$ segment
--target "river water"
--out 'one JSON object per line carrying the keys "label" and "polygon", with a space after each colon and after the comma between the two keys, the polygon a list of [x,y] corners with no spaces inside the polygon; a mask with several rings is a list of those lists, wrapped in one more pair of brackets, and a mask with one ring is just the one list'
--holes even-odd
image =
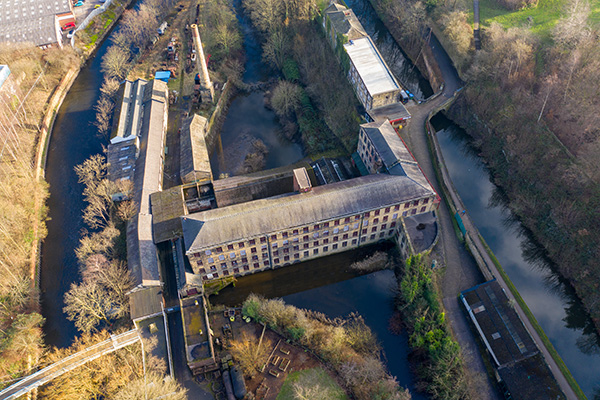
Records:
{"label": "river water", "polygon": [[[259,139],[266,145],[268,152],[266,156],[264,170],[284,166],[297,162],[305,156],[302,146],[283,137],[280,132],[281,127],[273,111],[265,107],[265,95],[263,91],[255,91],[250,93],[242,93],[236,96],[231,103],[221,131],[220,140],[211,156],[211,166],[215,179],[224,172],[230,176],[240,174],[239,170],[247,153],[252,147],[250,143],[254,140]],[[250,84],[268,80],[272,72],[262,61],[262,47],[247,15],[243,13],[240,1],[235,0],[237,18],[243,34],[243,42],[246,55],[245,70],[243,77],[244,82]]]}
{"label": "river water", "polygon": [[49,208],[47,226],[48,234],[42,246],[41,259],[41,289],[42,313],[46,320],[44,331],[46,344],[61,347],[69,346],[77,334],[74,324],[68,320],[62,310],[64,306],[63,296],[71,284],[79,281],[79,271],[74,251],[86,227],[82,220],[82,211],[86,205],[82,195],[83,187],[74,171],[74,167],[93,155],[102,152],[102,145],[106,144],[107,138],[98,137],[96,128],[92,125],[95,119],[95,112],[93,108],[99,97],[99,90],[103,77],[100,71],[101,59],[110,43],[106,40],[98,50],[97,54],[81,70],[58,112],[53,129],[48,151],[46,179],[50,186],[50,196],[47,204]]}
{"label": "river water", "polygon": [[600,342],[594,331],[592,323],[570,286],[566,285],[553,270],[551,263],[543,257],[543,250],[536,244],[507,207],[501,194],[491,181],[489,172],[471,145],[467,134],[439,113],[432,121],[434,126],[447,168],[455,187],[462,199],[468,212],[481,233],[527,304],[588,398],[594,398],[594,390],[600,389]]}
{"label": "river water", "polygon": [[388,251],[391,245],[387,243],[361,248],[355,250],[309,261],[282,268],[240,278],[236,281],[236,286],[223,289],[218,295],[210,298],[211,303],[235,306],[240,305],[250,293],[256,293],[268,298],[280,297],[287,303],[297,307],[321,312],[332,318],[348,316],[351,312],[358,312],[375,334],[382,347],[387,366],[391,374],[396,377],[399,383],[410,390],[414,400],[427,398],[414,390],[414,377],[409,368],[408,357],[409,350],[407,334],[393,335],[388,328],[390,319],[394,311],[394,299],[396,279],[392,271],[387,270],[364,275],[350,269],[351,264],[364,258],[376,251]]}

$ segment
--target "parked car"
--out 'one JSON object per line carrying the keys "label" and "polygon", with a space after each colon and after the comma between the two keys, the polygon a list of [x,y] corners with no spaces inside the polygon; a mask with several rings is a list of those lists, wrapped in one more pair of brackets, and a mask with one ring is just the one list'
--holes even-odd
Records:
{"label": "parked car", "polygon": [[74,22],[70,22],[66,24],[61,28],[64,31],[62,32],[72,29],[74,29],[76,26]]}
{"label": "parked car", "polygon": [[77,3],[72,6],[76,7],[83,6],[84,3],[82,1],[78,1]]}
{"label": "parked car", "polygon": [[67,34],[67,38],[70,39],[74,36],[74,32],[75,32],[74,30],[70,30]]}
{"label": "parked car", "polygon": [[96,9],[101,7],[101,5],[99,4],[97,4],[93,7]]}

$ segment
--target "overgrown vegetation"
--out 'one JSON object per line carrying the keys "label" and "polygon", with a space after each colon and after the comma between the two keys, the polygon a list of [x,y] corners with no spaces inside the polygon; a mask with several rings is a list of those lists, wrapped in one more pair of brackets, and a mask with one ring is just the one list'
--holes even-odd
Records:
{"label": "overgrown vegetation", "polygon": [[36,276],[37,246],[46,234],[45,223],[46,211],[43,205],[48,195],[47,183],[36,176],[36,159],[43,119],[48,107],[48,101],[70,66],[77,66],[79,61],[71,50],[54,48],[43,51],[39,48],[2,43],[0,47],[0,64],[8,64],[12,73],[3,85],[3,91],[0,95],[0,133],[1,137],[0,164],[0,367],[3,382],[18,376],[36,364],[43,351],[43,345],[41,327],[44,321],[39,313],[38,290],[35,280]]}
{"label": "overgrown vegetation", "polygon": [[288,136],[299,133],[308,154],[322,153],[335,149],[340,149],[344,152],[352,152],[356,144],[360,119],[356,111],[357,101],[341,67],[326,39],[318,20],[318,12],[324,5],[314,0],[303,0],[293,3],[286,2],[282,0],[244,0],[243,4],[254,25],[264,38],[263,48],[265,60],[282,75],[283,81],[274,89],[274,107]]}
{"label": "overgrown vegetation", "polygon": [[408,391],[400,388],[395,378],[388,374],[380,357],[380,348],[374,336],[361,317],[355,314],[346,319],[329,319],[323,314],[300,309],[286,304],[280,299],[268,300],[255,295],[250,295],[243,305],[243,314],[261,322],[298,345],[308,348],[337,372],[345,385],[356,399],[361,400],[384,399],[403,400],[411,399]]}
{"label": "overgrown vegetation", "polygon": [[422,381],[419,386],[425,391],[429,393],[433,399],[454,400],[471,398],[468,388],[459,346],[451,337],[440,302],[433,283],[434,274],[425,257],[418,255],[409,258],[406,262],[399,288],[399,310],[402,314],[408,330],[410,346],[413,350],[412,356],[412,363],[419,377]]}

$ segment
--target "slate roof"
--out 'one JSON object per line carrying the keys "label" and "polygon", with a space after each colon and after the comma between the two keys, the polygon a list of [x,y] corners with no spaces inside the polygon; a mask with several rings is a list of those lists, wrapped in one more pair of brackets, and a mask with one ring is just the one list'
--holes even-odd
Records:
{"label": "slate roof", "polygon": [[337,3],[332,3],[324,12],[330,19],[332,28],[336,34],[341,34],[346,36],[350,40],[358,39],[367,35],[366,31],[352,10],[347,8],[344,6]]}
{"label": "slate roof", "polygon": [[127,256],[128,266],[136,286],[160,286],[160,275],[158,266],[157,253],[156,247],[153,241],[152,232],[152,215],[144,214],[138,214],[128,222],[127,231]]}
{"label": "slate roof", "polygon": [[386,64],[370,37],[366,36],[351,41],[345,44],[344,47],[358,73],[361,77],[368,91],[372,96],[400,89],[399,85]]}
{"label": "slate roof", "polygon": [[[152,235],[152,217],[150,203],[150,194],[161,190],[162,182],[161,167],[167,121],[168,97],[168,91],[166,83],[158,80],[153,80],[143,85],[143,94],[136,95],[135,105],[141,115],[138,155],[133,174],[133,199],[138,208],[139,214],[128,223],[127,240],[128,264],[133,276],[135,285],[150,286],[160,285],[160,276],[158,266],[157,254]],[[127,147],[132,141],[109,146],[109,159],[117,157],[113,154],[120,146]],[[125,82],[121,88],[127,101],[126,88],[129,82]],[[140,82],[135,82],[139,84],[130,87],[138,87]],[[108,169],[116,168],[111,165]]]}
{"label": "slate roof", "polygon": [[410,152],[405,144],[388,121],[381,123],[377,122],[373,122],[361,125],[361,129],[365,131],[383,162],[388,172],[393,175],[405,176],[421,186],[431,188],[430,184],[414,157]]}
{"label": "slate roof", "polygon": [[462,292],[461,296],[464,306],[472,311],[471,318],[476,320],[488,345],[488,349],[492,354],[497,366],[511,365],[516,362],[529,357],[538,352],[537,347],[513,308],[508,303],[508,298],[497,281],[493,280]]}
{"label": "slate roof", "polygon": [[167,83],[159,80],[153,80],[145,86],[143,98],[143,114],[141,130],[140,150],[134,178],[135,199],[141,213],[151,214],[149,198],[150,194],[160,190],[162,182],[161,167],[167,118],[166,112],[168,107]]}
{"label": "slate roof", "polygon": [[182,217],[182,224],[187,252],[208,247],[222,243],[259,236],[265,234],[321,221],[353,215],[365,211],[430,196],[436,194],[432,189],[417,184],[407,177],[383,174],[375,174],[334,183],[313,188],[310,192],[299,194],[289,194],[201,212]]}
{"label": "slate roof", "polygon": [[163,300],[162,295],[162,288],[158,286],[136,291],[129,294],[130,300],[130,316],[133,321],[152,317],[162,313],[161,304]]}
{"label": "slate roof", "polygon": [[184,184],[208,179],[212,179],[212,172],[205,136],[207,122],[206,118],[196,114],[192,117],[190,117],[183,122],[180,138],[180,176]]}

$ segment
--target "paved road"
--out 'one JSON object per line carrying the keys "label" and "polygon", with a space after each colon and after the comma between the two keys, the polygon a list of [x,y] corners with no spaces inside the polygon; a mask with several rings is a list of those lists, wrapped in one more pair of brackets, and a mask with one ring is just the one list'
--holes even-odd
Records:
{"label": "paved road", "polygon": [[[458,293],[484,280],[474,260],[458,240],[453,230],[450,212],[443,202],[438,213],[441,229],[441,242],[445,260],[446,272],[442,283],[443,299],[455,336],[461,347],[469,371],[472,377],[480,375],[485,376],[486,372],[472,333],[469,328],[456,297]],[[448,56],[436,38],[432,34],[431,47],[444,79],[445,87],[441,96],[427,103],[412,107],[410,111],[412,115],[410,125],[407,131],[409,146],[421,166],[436,190],[440,193],[440,187],[434,172],[431,158],[428,151],[425,122],[430,111],[447,101],[462,84]],[[578,399],[521,307],[516,303],[515,309],[539,348],[561,388],[569,400]],[[465,226],[489,269],[505,291],[510,300],[514,297],[487,253],[479,237],[478,230],[466,213],[462,218]],[[475,379],[476,391],[481,398],[498,398],[489,381],[482,379]],[[450,192],[455,204],[459,205],[463,203],[456,193]],[[452,182],[442,167],[443,179],[448,182]]]}
{"label": "paved road", "polygon": [[114,336],[106,340],[74,354],[31,375],[26,377],[20,381],[0,392],[0,400],[10,400],[15,399],[44,384],[58,377],[64,373],[72,370],[88,362],[119,349],[135,343],[141,340],[136,329]]}

